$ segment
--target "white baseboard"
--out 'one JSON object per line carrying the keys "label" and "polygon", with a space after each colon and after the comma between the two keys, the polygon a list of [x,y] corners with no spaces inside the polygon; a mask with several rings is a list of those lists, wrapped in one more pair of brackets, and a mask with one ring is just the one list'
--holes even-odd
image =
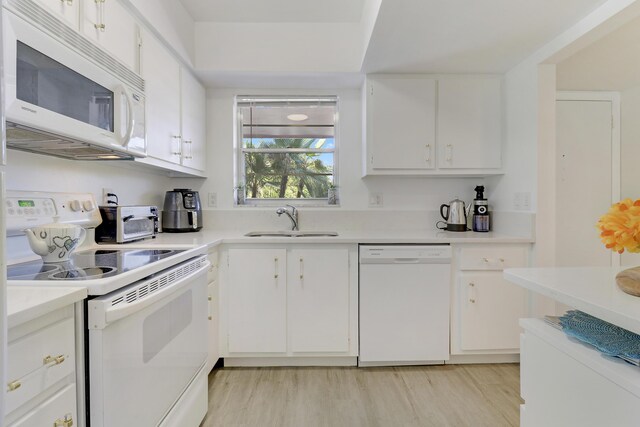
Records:
{"label": "white baseboard", "polygon": [[449,360],[444,363],[449,364],[479,364],[502,363],[520,363],[520,354],[478,354],[476,355],[451,355]]}
{"label": "white baseboard", "polygon": [[357,366],[357,357],[233,357],[235,358],[224,357],[224,367],[274,367],[317,366]]}

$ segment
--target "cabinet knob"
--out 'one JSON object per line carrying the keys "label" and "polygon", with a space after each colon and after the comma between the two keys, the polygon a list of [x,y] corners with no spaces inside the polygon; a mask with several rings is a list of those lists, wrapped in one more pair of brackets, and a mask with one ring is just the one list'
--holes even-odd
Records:
{"label": "cabinet knob", "polygon": [[8,384],[8,392],[14,391],[15,390],[21,387],[21,385],[22,385],[20,381],[16,380],[9,383]]}
{"label": "cabinet knob", "polygon": [[212,320],[212,316],[208,316],[208,320]]}
{"label": "cabinet knob", "polygon": [[487,258],[482,258],[483,262],[488,263],[489,263],[489,259]]}
{"label": "cabinet knob", "polygon": [[471,303],[475,303],[477,301],[475,299],[471,299],[469,300]]}
{"label": "cabinet knob", "polygon": [[210,296],[208,296],[208,301],[212,301],[212,297]]}
{"label": "cabinet knob", "polygon": [[502,263],[506,262],[505,261],[505,259],[503,258],[499,258],[499,261]]}

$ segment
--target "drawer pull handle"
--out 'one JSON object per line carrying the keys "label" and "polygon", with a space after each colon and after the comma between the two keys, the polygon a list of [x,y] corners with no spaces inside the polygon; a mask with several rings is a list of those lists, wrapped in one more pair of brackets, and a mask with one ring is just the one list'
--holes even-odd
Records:
{"label": "drawer pull handle", "polygon": [[49,365],[53,366],[58,365],[62,363],[67,359],[64,355],[59,355],[55,357],[48,355],[50,356],[46,356],[43,360],[43,364],[45,365]]}
{"label": "drawer pull handle", "polygon": [[9,383],[8,384],[8,392],[14,391],[15,390],[21,387],[21,385],[22,385],[20,381],[16,380]]}
{"label": "drawer pull handle", "polygon": [[505,259],[503,258],[499,258],[499,261],[502,263],[506,262],[505,261]]}
{"label": "drawer pull handle", "polygon": [[55,427],[71,427],[74,425],[72,415],[70,414],[66,414],[64,418],[64,419],[56,419],[53,425]]}
{"label": "drawer pull handle", "polygon": [[489,259],[487,258],[482,258],[483,262],[488,263],[489,263]]}

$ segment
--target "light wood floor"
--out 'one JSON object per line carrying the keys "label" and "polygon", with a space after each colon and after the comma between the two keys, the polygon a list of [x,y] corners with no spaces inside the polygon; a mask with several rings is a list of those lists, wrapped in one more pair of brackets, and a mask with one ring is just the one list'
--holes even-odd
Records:
{"label": "light wood floor", "polygon": [[490,365],[453,365],[422,367],[360,368],[226,368],[214,370],[209,377],[209,412],[200,427],[227,426],[276,426],[305,427],[325,426],[329,427],[352,426],[492,426],[519,426],[519,364],[494,364]]}

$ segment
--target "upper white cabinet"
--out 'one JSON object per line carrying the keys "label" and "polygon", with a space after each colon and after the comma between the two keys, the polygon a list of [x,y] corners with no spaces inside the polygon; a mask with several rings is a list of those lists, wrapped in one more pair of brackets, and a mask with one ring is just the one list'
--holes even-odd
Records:
{"label": "upper white cabinet", "polygon": [[145,80],[147,144],[147,151],[149,156],[170,162],[180,164],[181,158],[180,109],[180,65],[163,44],[147,31],[142,31],[143,47],[141,66],[141,73]]}
{"label": "upper white cabinet", "polygon": [[367,127],[366,131],[368,147],[367,169],[375,173],[379,171],[408,170],[420,171],[433,169],[435,165],[436,105],[436,79],[382,78],[367,80]]}
{"label": "upper white cabinet", "polygon": [[73,29],[78,30],[79,24],[79,14],[80,16],[79,8],[80,0],[74,0],[67,1],[63,0],[35,0],[36,2],[45,7],[48,11],[52,13],[59,19]]}
{"label": "upper white cabinet", "polygon": [[[168,169],[186,173],[195,172],[195,175],[201,175],[205,169],[206,155],[206,100],[205,89],[189,71],[185,69],[160,41],[147,31],[142,31],[142,40],[141,71],[146,83],[146,97],[147,155],[160,161],[152,164]],[[143,158],[141,162],[155,162]]]}
{"label": "upper white cabinet", "polygon": [[[139,73],[139,39],[138,26],[133,16],[116,0],[83,0],[82,27],[82,34],[127,65],[131,69]],[[66,1],[58,0],[58,3],[69,3]],[[72,3],[76,3],[80,0],[71,0]]]}
{"label": "upper white cabinet", "polygon": [[368,75],[364,90],[365,121],[364,154],[364,175],[434,175],[481,176],[501,173],[502,123],[502,95],[501,80],[497,77],[452,76],[442,77],[405,75]]}
{"label": "upper white cabinet", "polygon": [[453,78],[439,80],[438,93],[438,112],[437,129],[438,151],[438,167],[444,169],[466,168],[485,169],[501,168],[502,124],[501,81],[497,78]]}
{"label": "upper white cabinet", "polygon": [[206,133],[205,129],[206,117],[206,94],[205,89],[191,73],[183,68],[181,76],[181,103],[182,109],[181,113],[182,135],[182,165],[188,167],[204,171],[206,162]]}

